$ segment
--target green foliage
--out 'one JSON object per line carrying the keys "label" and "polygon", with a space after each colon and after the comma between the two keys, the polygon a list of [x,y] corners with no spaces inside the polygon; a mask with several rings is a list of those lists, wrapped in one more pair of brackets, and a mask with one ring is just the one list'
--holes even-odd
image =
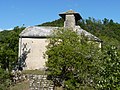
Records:
{"label": "green foliage", "polygon": [[[118,90],[120,89],[119,82],[120,82],[119,69],[120,55],[119,57],[120,49],[120,37],[119,39],[120,33],[120,25],[119,23],[115,23],[113,20],[109,20],[105,18],[104,20],[96,20],[93,18],[87,18],[89,19],[82,20],[78,23],[81,27],[82,28],[95,35],[100,38],[103,42],[102,45],[104,46],[102,50],[102,51],[98,50],[98,48],[94,47],[93,43],[86,43],[86,39],[82,39],[86,37],[79,37],[76,32],[74,32],[70,30],[58,30],[60,31],[54,33],[54,37],[50,38],[50,43],[47,48],[48,48],[47,52],[46,53],[48,56],[48,62],[46,63],[48,67],[49,75],[56,85],[62,85],[71,90],[71,89],[75,90],[79,89],[82,90],[86,89],[87,90],[91,90],[85,88],[93,88],[103,90]],[[8,86],[9,79],[9,72],[12,70],[18,59],[18,45],[19,33],[26,27],[15,27],[14,29],[10,31],[6,31],[6,30],[0,32],[0,89],[6,90],[4,89]],[[43,23],[43,24],[37,26],[51,26],[62,27],[63,25],[63,19],[59,19],[52,22]],[[110,45],[115,45],[117,48],[108,47]],[[105,49],[104,47],[108,46]],[[58,37],[55,36],[58,35]]]}
{"label": "green foliage", "polygon": [[108,48],[107,46],[105,50],[104,48],[102,59],[101,70],[100,77],[100,81],[98,83],[98,88],[102,89],[103,90],[120,90],[120,54],[118,54],[118,51],[116,47],[114,46],[109,46]]}
{"label": "green foliage", "polygon": [[36,25],[39,26],[52,26],[59,27],[63,27],[64,25],[64,21],[61,17],[60,19],[50,22],[47,22],[40,25]]}
{"label": "green foliage", "polygon": [[29,81],[25,81],[18,83],[14,86],[10,86],[10,89],[8,90],[29,90]]}
{"label": "green foliage", "polygon": [[[88,19],[83,19],[78,22],[78,25],[82,26],[80,27],[86,30],[96,36],[102,40],[103,40],[104,43],[102,44],[106,44],[115,45],[120,51],[120,44],[119,46],[120,42],[120,37],[119,39],[120,33],[120,24],[113,21],[112,19],[110,20],[106,18],[105,18],[102,20],[97,20],[94,18],[89,17]],[[64,20],[60,18],[60,19],[50,22],[44,23],[40,25],[37,26],[55,26],[59,27],[64,26],[63,24]]]}
{"label": "green foliage", "polygon": [[8,87],[10,83],[9,75],[8,72],[7,72],[3,69],[0,68],[0,90],[7,90]]}
{"label": "green foliage", "polygon": [[104,20],[96,20],[93,18],[88,18],[90,19],[82,20],[80,21],[79,24],[81,27],[94,35],[95,35],[101,39],[102,41],[103,39],[104,44],[107,44],[108,46],[108,44],[117,46],[118,48],[119,49],[120,49],[120,45],[119,47],[120,41],[120,37],[119,39],[120,33],[120,24],[113,22],[112,18],[111,20],[105,18]]}
{"label": "green foliage", "polygon": [[16,63],[18,59],[18,47],[19,37],[19,33],[25,28],[23,27],[15,27],[13,30],[9,31],[4,31],[0,32],[0,90],[7,90],[8,87],[10,83],[10,73],[12,69],[14,69]]}
{"label": "green foliage", "polygon": [[[79,22],[78,21],[78,25],[82,26],[80,27],[86,30],[94,35],[98,37],[102,40],[103,40],[104,44],[109,44],[117,46],[120,51],[120,44],[119,46],[120,42],[120,37],[119,39],[120,33],[120,25],[119,23],[115,23],[112,19],[110,20],[106,18],[103,19],[105,20],[97,20],[93,18],[89,17],[88,19],[84,19]],[[60,19],[50,22],[44,23],[40,25],[37,26],[55,26],[59,27],[64,26],[63,19],[60,18]]]}
{"label": "green foliage", "polygon": [[87,38],[83,35],[84,36],[80,36],[77,34],[78,33],[71,30],[61,29],[60,30],[53,32],[53,37],[49,39],[49,46],[48,44],[46,53],[48,61],[46,62],[49,79],[50,79],[55,82],[53,83],[57,86],[62,86],[66,89],[64,90],[79,90],[83,89],[84,90],[89,87],[89,88],[97,90],[119,90],[120,88],[120,59],[119,50],[114,46],[106,45],[101,48],[103,48],[102,50],[96,46],[95,42],[88,42]]}
{"label": "green foliage", "polygon": [[59,86],[63,85],[66,89],[75,90],[79,89],[82,86],[89,85],[87,86],[92,85],[90,84],[94,82],[90,80],[94,80],[95,76],[96,76],[98,71],[97,66],[99,61],[98,60],[99,57],[95,55],[98,55],[99,51],[98,47],[94,47],[95,44],[91,42],[86,42],[87,38],[85,40],[84,38],[86,37],[82,36],[81,37],[77,34],[78,33],[71,30],[61,29],[56,31],[52,34],[53,37],[49,39],[49,44],[47,47],[46,55],[48,56],[48,60],[46,63],[47,68],[48,66],[47,72],[48,70],[48,76],[53,80],[55,85],[58,86]]}
{"label": "green foliage", "polygon": [[18,59],[18,46],[19,38],[19,34],[24,28],[25,27],[18,28],[20,27],[16,27],[11,31],[6,31],[0,32],[0,64],[2,65],[0,65],[2,69],[4,69],[10,71],[12,70],[14,66]]}
{"label": "green foliage", "polygon": [[42,75],[47,73],[41,70],[23,70],[22,73],[25,74],[29,74]]}

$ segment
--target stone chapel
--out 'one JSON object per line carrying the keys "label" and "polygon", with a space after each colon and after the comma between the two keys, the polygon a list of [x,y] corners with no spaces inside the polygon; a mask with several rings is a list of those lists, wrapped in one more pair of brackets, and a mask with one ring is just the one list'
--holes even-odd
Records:
{"label": "stone chapel", "polygon": [[[56,29],[60,27],[58,27],[38,26],[31,26],[26,28],[20,33],[19,38],[19,57],[18,64],[19,62],[19,67],[24,68],[22,69],[27,70],[43,69],[45,68],[45,64],[46,60],[44,58],[44,54],[46,50],[46,46],[48,45],[48,41],[47,40],[48,38],[51,34],[52,30],[58,30]],[[78,13],[72,10],[69,10],[69,11],[59,14],[59,16],[61,16],[64,20],[64,28],[72,28],[73,30],[77,30],[78,34],[80,34],[84,33],[85,35],[86,36],[90,38],[94,38],[94,40],[97,44],[98,42],[100,47],[101,47],[101,40],[95,36],[88,32],[84,30],[79,26],[77,25],[77,21],[81,19],[82,19],[81,15]]]}

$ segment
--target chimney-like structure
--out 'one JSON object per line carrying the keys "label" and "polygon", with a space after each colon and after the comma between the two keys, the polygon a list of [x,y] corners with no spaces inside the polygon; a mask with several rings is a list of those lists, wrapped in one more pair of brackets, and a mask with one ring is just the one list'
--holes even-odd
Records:
{"label": "chimney-like structure", "polygon": [[66,28],[70,28],[74,29],[77,24],[77,21],[81,19],[82,19],[82,18],[79,13],[72,11],[74,10],[69,10],[69,11],[59,14],[64,20],[64,27]]}

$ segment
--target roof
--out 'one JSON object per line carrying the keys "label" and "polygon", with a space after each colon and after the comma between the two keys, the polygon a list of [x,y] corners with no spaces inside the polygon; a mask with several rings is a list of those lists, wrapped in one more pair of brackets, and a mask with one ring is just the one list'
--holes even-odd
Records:
{"label": "roof", "polygon": [[[37,38],[35,37],[39,38],[46,37],[50,37],[50,35],[51,35],[53,30],[56,30],[60,27],[55,27],[41,26],[42,27],[36,26],[30,26],[32,27],[28,27],[23,30],[20,34],[19,36],[24,38],[28,38],[26,37],[31,38]],[[89,38],[91,40],[95,40],[96,41],[101,42],[101,40],[92,34],[88,32],[81,28],[79,27],[81,26],[76,26],[76,27],[78,34],[83,34]]]}
{"label": "roof", "polygon": [[59,27],[46,27],[42,26],[40,27],[36,26],[32,26],[30,27],[24,28],[26,29],[22,31],[19,36],[22,37],[46,37],[51,36],[49,35],[53,32],[51,31],[54,30],[58,28]]}
{"label": "roof", "polygon": [[76,19],[78,20],[82,19],[81,15],[79,13],[72,10],[68,10],[67,12],[64,12],[58,15],[62,16],[61,17],[65,19],[65,15],[71,15],[71,14],[75,15]]}
{"label": "roof", "polygon": [[103,41],[99,39],[99,38],[92,34],[83,29],[79,26],[76,26],[77,28],[76,27],[78,34],[82,35],[80,34],[84,34],[87,38],[88,36],[88,39],[94,41],[101,42]]}

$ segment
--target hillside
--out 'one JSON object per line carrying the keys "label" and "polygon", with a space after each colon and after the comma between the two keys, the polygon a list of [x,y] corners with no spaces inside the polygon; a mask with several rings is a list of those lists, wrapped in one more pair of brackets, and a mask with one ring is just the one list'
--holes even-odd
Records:
{"label": "hillside", "polygon": [[[18,49],[19,35],[21,31],[25,29],[25,27],[17,27],[19,26],[16,27],[12,30],[11,31],[7,31],[5,30],[0,32],[0,79],[3,79],[3,82],[0,82],[0,84],[3,83],[3,85],[8,78],[9,80],[9,73],[6,74],[5,71],[9,71],[10,72],[14,67],[18,59]],[[103,45],[115,45],[118,49],[120,52],[120,37],[119,39],[120,33],[120,25],[119,23],[115,23],[113,20],[109,20],[105,18],[104,20],[96,20],[93,18],[87,18],[89,19],[82,20],[78,22],[78,25],[82,26],[80,27],[82,28],[93,34],[98,37],[103,41]],[[60,18],[60,19],[50,22],[42,23],[44,24],[36,25],[37,26],[50,26],[63,27],[63,22],[64,20]],[[5,75],[6,75],[6,77],[1,77]]]}
{"label": "hillside", "polygon": [[47,22],[36,26],[52,26],[59,27],[63,27],[64,25],[64,21],[61,17],[60,19],[52,21],[53,22]]}
{"label": "hillside", "polygon": [[[78,22],[78,25],[82,26],[80,27],[91,33],[95,35],[100,38],[103,42],[104,44],[108,44],[118,46],[116,47],[120,48],[119,43],[120,45],[120,37],[119,39],[120,33],[120,24],[115,22],[112,20],[106,19],[106,18],[103,20],[96,20],[93,18],[87,18],[89,19],[82,20]],[[63,19],[60,18],[60,19],[50,22],[43,23],[43,24],[37,26],[55,26],[59,27],[63,26]]]}

